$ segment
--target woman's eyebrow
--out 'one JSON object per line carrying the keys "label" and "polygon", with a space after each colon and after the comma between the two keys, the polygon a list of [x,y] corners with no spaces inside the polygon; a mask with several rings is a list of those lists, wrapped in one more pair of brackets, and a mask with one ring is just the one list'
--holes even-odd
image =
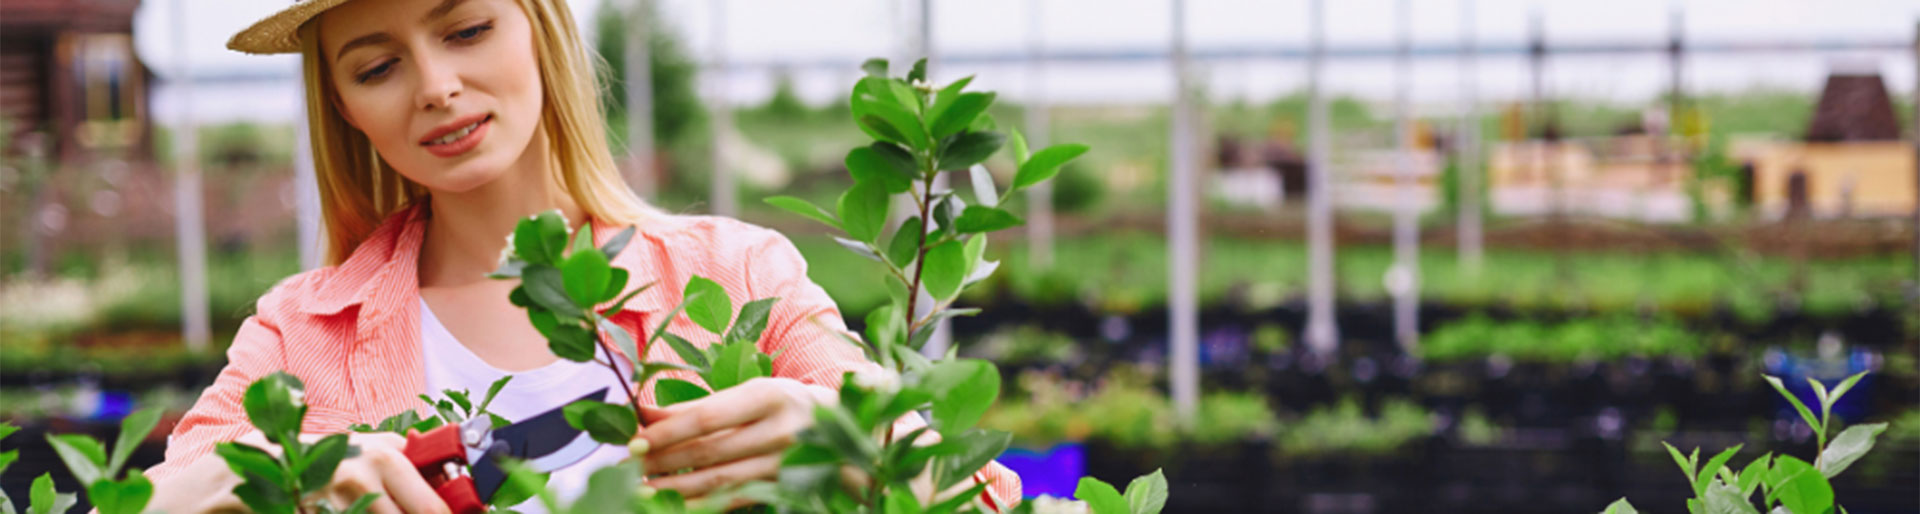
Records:
{"label": "woman's eyebrow", "polygon": [[[387,43],[393,40],[392,36],[384,32],[361,36],[350,41],[343,45],[336,52],[335,60],[339,59],[349,50],[363,46],[369,46]],[[468,0],[445,0],[422,16],[421,23],[424,24],[445,16]]]}
{"label": "woman's eyebrow", "polygon": [[379,45],[393,41],[392,35],[384,32],[370,34],[361,36],[349,41],[340,47],[336,52],[335,61],[339,60],[346,53],[350,50],[358,47]]}

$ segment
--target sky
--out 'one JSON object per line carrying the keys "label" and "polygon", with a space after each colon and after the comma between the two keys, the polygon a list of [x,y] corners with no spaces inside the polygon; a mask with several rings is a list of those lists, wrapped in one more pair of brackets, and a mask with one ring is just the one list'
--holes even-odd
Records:
{"label": "sky", "polygon": [[[1689,41],[1912,41],[1920,18],[1920,0],[1603,0],[1328,0],[1325,5],[1327,44],[1379,46],[1396,40],[1396,5],[1408,4],[1414,44],[1455,45],[1470,22],[1481,45],[1522,43],[1529,33],[1530,18],[1537,12],[1550,45],[1554,42],[1663,42],[1679,10]],[[870,56],[902,56],[918,29],[914,15],[920,2],[896,0],[652,0],[687,47],[704,61],[718,55],[747,70],[727,75],[724,88],[706,90],[736,102],[757,102],[773,90],[776,65],[792,62],[846,61],[845,70],[807,69],[790,72],[803,98],[820,102],[842,94],[859,61]],[[1036,42],[1049,51],[1158,51],[1168,47],[1173,32],[1171,0],[931,0],[935,54],[1020,53]],[[184,33],[185,55],[192,74],[241,74],[292,77],[297,58],[248,56],[224,50],[224,41],[233,33],[287,4],[286,0],[145,0],[136,18],[136,49],[163,79],[177,71],[181,55],[175,35]],[[1727,91],[1762,88],[1814,91],[1835,67],[1881,72],[1893,91],[1912,91],[1916,67],[1911,51],[1698,56],[1688,60],[1683,79],[1691,91]],[[1175,84],[1165,62],[1053,65],[1038,79],[1017,63],[936,70],[936,79],[980,73],[979,85],[1020,100],[1036,93],[1055,102],[1112,103],[1164,102]],[[1185,3],[1185,25],[1190,49],[1306,46],[1309,32],[1309,0],[1190,0]],[[1627,103],[1644,101],[1666,88],[1668,68],[1662,55],[1561,56],[1549,63],[1545,87],[1552,94]],[[1214,97],[1262,100],[1304,87],[1305,64],[1294,60],[1202,62],[1195,77]],[[1391,99],[1399,76],[1389,59],[1332,61],[1324,78],[1329,90],[1379,101]],[[1411,95],[1422,112],[1455,109],[1464,89],[1457,59],[1416,59],[1410,78]],[[1512,56],[1480,59],[1474,92],[1490,102],[1524,97],[1530,83],[1525,61]],[[235,113],[261,112],[245,98],[272,104],[289,84],[215,86],[195,95],[226,99]],[[566,0],[580,20],[589,20],[603,0]],[[157,108],[165,119],[172,93],[162,90]],[[197,101],[194,106],[219,118],[220,106]],[[187,9],[184,31],[175,22],[181,5]]]}

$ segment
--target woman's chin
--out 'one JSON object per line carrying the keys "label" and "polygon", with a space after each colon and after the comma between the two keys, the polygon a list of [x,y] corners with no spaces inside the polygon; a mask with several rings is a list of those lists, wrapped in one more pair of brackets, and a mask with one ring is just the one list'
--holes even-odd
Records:
{"label": "woman's chin", "polygon": [[451,168],[442,170],[426,181],[420,181],[430,190],[437,193],[461,194],[479,189],[497,180],[503,174],[501,167],[488,163],[470,162]]}

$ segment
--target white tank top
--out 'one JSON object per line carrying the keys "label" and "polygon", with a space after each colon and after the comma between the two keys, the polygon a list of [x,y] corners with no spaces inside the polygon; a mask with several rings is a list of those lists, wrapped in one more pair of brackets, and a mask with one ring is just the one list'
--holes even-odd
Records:
{"label": "white tank top", "polygon": [[[516,373],[489,406],[489,411],[516,422],[558,407],[600,388],[608,388],[608,402],[624,403],[626,399],[619,380],[602,365],[591,362],[581,363],[560,359],[553,363],[539,368]],[[474,402],[479,402],[493,382],[510,373],[491,366],[458,341],[437,318],[422,298],[420,305],[426,388],[430,397],[442,398],[444,390],[465,390]],[[629,454],[624,446],[602,445],[578,463],[551,472],[548,484],[557,494],[564,505],[582,492],[592,471],[619,462]],[[544,506],[535,498],[512,508],[522,513],[545,513]],[[631,373],[631,365],[621,361],[621,373]]]}

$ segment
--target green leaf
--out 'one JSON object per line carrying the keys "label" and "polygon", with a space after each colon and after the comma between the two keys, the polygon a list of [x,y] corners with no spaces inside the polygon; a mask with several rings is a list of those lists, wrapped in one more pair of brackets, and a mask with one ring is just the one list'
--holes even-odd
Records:
{"label": "green leaf", "polygon": [[805,200],[790,196],[775,196],[764,199],[765,203],[814,220],[833,228],[837,229],[841,228],[839,222],[833,214]]}
{"label": "green leaf", "polygon": [[597,352],[597,343],[593,332],[574,324],[569,323],[555,326],[549,335],[549,349],[557,356],[575,362],[587,362],[592,360]]}
{"label": "green leaf", "polygon": [[488,412],[488,408],[491,403],[511,380],[515,375],[505,375],[490,384],[489,388],[479,407],[479,411],[484,412]]}
{"label": "green leaf", "polygon": [[710,332],[718,335],[724,332],[732,315],[732,306],[730,298],[722,286],[710,279],[696,275],[691,277],[683,291],[683,301],[687,304],[686,311],[690,319]]}
{"label": "green leaf", "polygon": [[565,406],[563,413],[569,425],[586,432],[598,443],[623,445],[629,443],[637,430],[638,422],[630,406],[612,404],[597,400],[580,400]]}
{"label": "green leaf", "polygon": [[968,265],[962,243],[955,241],[947,241],[928,250],[924,256],[921,270],[923,285],[928,293],[937,300],[951,299],[957,293],[962,282],[967,277]]}
{"label": "green leaf", "polygon": [[611,281],[611,268],[605,255],[597,251],[582,251],[574,253],[566,259],[562,267],[564,290],[577,306],[583,309],[589,309],[605,299],[608,286]]}
{"label": "green leaf", "polygon": [[550,474],[536,471],[529,467],[522,465],[506,466],[506,477],[490,502],[491,505],[498,507],[509,507],[517,505],[531,499],[547,486]]}
{"label": "green leaf", "polygon": [[960,93],[950,102],[943,102],[930,112],[932,135],[935,139],[944,138],[962,131],[969,127],[981,113],[985,112],[995,99],[995,94],[990,92]]}
{"label": "green leaf", "polygon": [[948,308],[932,314],[922,324],[909,338],[908,345],[917,351],[921,349],[936,329],[940,320],[953,317],[964,316],[974,316],[982,311],[978,308],[968,308],[956,309]]}
{"label": "green leaf", "polygon": [[707,383],[716,391],[727,389],[753,378],[763,376],[754,356],[760,354],[754,342],[732,342],[721,345],[719,352],[706,378]]}
{"label": "green leaf", "polygon": [[699,372],[699,370],[685,365],[669,362],[648,362],[641,363],[639,369],[635,371],[634,375],[636,383],[644,383],[650,380],[656,375],[663,372],[673,370]]}
{"label": "green leaf", "polygon": [[618,232],[606,243],[600,247],[600,250],[610,261],[619,255],[630,242],[636,232],[636,226],[629,225]]}
{"label": "green leaf", "polygon": [[964,169],[985,161],[1005,143],[1005,135],[994,132],[963,132],[945,139],[937,159],[937,168],[943,170],[955,170]]}
{"label": "green leaf", "polygon": [[1638,511],[1628,502],[1626,498],[1621,498],[1606,507],[1601,514],[1638,514]]}
{"label": "green leaf", "polygon": [[1829,392],[1829,398],[1833,401],[1825,406],[1827,410],[1831,410],[1831,403],[1835,402],[1853,388],[1868,372],[1862,371],[1851,376],[1844,380]]}
{"label": "green leaf", "polygon": [[1082,477],[1074,494],[1076,499],[1086,502],[1092,514],[1127,514],[1131,512],[1128,503],[1114,487],[1093,477]]}
{"label": "green leaf", "polygon": [[929,110],[929,119],[933,119],[943,112],[951,108],[953,103],[963,95],[964,88],[973,80],[975,76],[967,76],[950,83],[937,92],[934,104]]}
{"label": "green leaf", "polygon": [[[959,494],[935,504],[926,512],[935,513],[951,513],[958,512],[961,507],[968,504],[985,492],[990,484],[984,481],[974,484]],[[1014,514],[1031,514],[1031,502],[1023,502],[1015,507]]]}
{"label": "green leaf", "polygon": [[1724,450],[1710,459],[1705,466],[1701,467],[1695,477],[1693,484],[1694,492],[1696,497],[1704,496],[1706,490],[1725,463],[1739,451],[1744,445],[1738,444]]}
{"label": "green leaf", "polygon": [[[630,273],[626,270],[621,268],[613,267],[609,269],[609,279],[601,295],[594,303],[599,303],[613,300],[619,297],[624,290],[630,277]],[[585,308],[591,308],[591,305]],[[609,312],[618,312],[609,310]]]}
{"label": "green leaf", "polygon": [[1789,402],[1820,438],[1824,442],[1824,426],[1800,400],[1787,389],[1779,378],[1766,375],[1762,377],[1781,395]]}
{"label": "green leaf", "polygon": [[533,265],[524,269],[522,277],[522,286],[537,307],[550,311],[559,316],[566,318],[575,318],[580,316],[582,311],[569,297],[566,283],[567,279],[559,268],[545,265]]}
{"label": "green leaf", "polygon": [[969,177],[977,203],[987,207],[997,207],[999,203],[999,193],[991,173],[985,166],[977,164],[969,168]]}
{"label": "green leaf", "polygon": [[918,215],[907,219],[895,232],[890,244],[887,248],[887,258],[894,266],[904,269],[910,267],[918,255],[919,246],[924,235],[924,228]]}
{"label": "green leaf", "polygon": [[1763,481],[1768,471],[1771,460],[1771,453],[1767,453],[1749,463],[1740,473],[1737,477],[1736,485],[1740,490],[1742,498],[1749,498]]}
{"label": "green leaf", "polygon": [[[864,114],[857,117],[858,125],[874,137],[883,141],[905,144],[909,144],[906,136],[889,122],[877,114]],[[868,110],[873,109],[868,106]]]}
{"label": "green leaf", "polygon": [[1689,484],[1693,483],[1696,476],[1695,466],[1693,460],[1685,456],[1670,444],[1662,442],[1663,446],[1668,450],[1670,455],[1683,472],[1686,477]]}
{"label": "green leaf", "polygon": [[893,490],[887,494],[884,503],[884,514],[922,514],[921,508],[912,491]]}
{"label": "green leaf", "polygon": [[913,100],[908,97],[891,102],[887,101],[872,102],[867,105],[869,113],[861,118],[862,124],[873,124],[870,120],[878,118],[887,128],[874,127],[876,131],[884,135],[889,133],[888,128],[899,138],[882,138],[914,148],[927,148],[931,146],[929,135],[918,119],[906,105]]}
{"label": "green leaf", "polygon": [[99,480],[112,478],[104,474],[103,466],[106,461],[105,451],[99,442],[83,434],[58,434],[45,436],[47,440],[76,479],[83,485],[91,484]]}
{"label": "green leaf", "polygon": [[552,264],[553,260],[545,247],[545,239],[541,233],[541,224],[538,214],[519,221],[513,233],[511,242],[515,253],[514,257],[530,264]]}
{"label": "green leaf", "polygon": [[1028,144],[1025,137],[1019,130],[1015,129],[1010,131],[1010,144],[1013,158],[1016,165],[1024,164],[1030,157],[1028,148]]}
{"label": "green leaf", "polygon": [[4,452],[0,452],[0,473],[4,473],[5,469],[18,459],[18,450],[9,450]]}
{"label": "green leaf", "polygon": [[771,308],[779,299],[770,297],[750,301],[742,306],[733,324],[728,330],[723,340],[730,341],[758,342],[768,325]]}
{"label": "green leaf", "polygon": [[830,237],[845,249],[858,256],[877,262],[885,262],[885,258],[881,256],[867,243],[835,236]]}
{"label": "green leaf", "polygon": [[1163,510],[1168,494],[1168,486],[1161,469],[1156,469],[1153,473],[1138,477],[1130,482],[1125,492],[1126,499],[1132,514],[1156,514]]}
{"label": "green leaf", "polygon": [[571,231],[571,242],[568,252],[569,256],[594,250],[590,225],[583,223],[579,229]]}
{"label": "green leaf", "polygon": [[346,509],[341,514],[362,514],[370,512],[371,506],[377,499],[381,497],[381,493],[365,493]]}
{"label": "green leaf", "polygon": [[939,362],[932,369],[924,380],[933,397],[932,425],[944,435],[951,435],[971,428],[998,398],[1000,383],[999,371],[989,362],[977,359],[959,359]]}
{"label": "green leaf", "polygon": [[466,412],[470,413],[472,410],[472,402],[468,397],[468,393],[464,390],[453,390],[450,389],[442,391],[445,397],[459,407],[461,412]]}
{"label": "green leaf", "polygon": [[243,406],[251,423],[272,441],[283,446],[294,440],[300,429],[307,408],[303,402],[304,387],[299,379],[285,372],[275,372],[255,381],[248,387],[243,396]]}
{"label": "green leaf", "polygon": [[978,205],[967,206],[955,223],[955,230],[960,233],[980,233],[997,231],[1022,225],[1024,221],[1010,212],[997,208]]}
{"label": "green leaf", "polygon": [[142,473],[132,473],[126,479],[117,481],[105,480],[95,482],[87,488],[88,498],[101,514],[140,514],[150,500],[154,491],[153,485]]}
{"label": "green leaf", "polygon": [[[641,482],[641,478],[634,466],[620,465],[602,467],[589,475],[587,487],[574,502],[570,511],[576,514],[597,514],[617,509],[623,510],[632,503],[633,498]],[[622,440],[618,444],[625,444],[627,440]]]}
{"label": "green leaf", "polygon": [[[601,314],[604,316],[611,316],[617,313],[624,311],[626,305],[632,298],[654,286],[655,282],[650,282],[627,292],[619,298],[608,308]],[[624,277],[625,270],[616,268]]]}
{"label": "green leaf", "polygon": [[875,148],[898,148],[888,143],[876,143],[870,146],[854,148],[845,156],[844,165],[856,182],[878,182],[884,185],[889,194],[904,193],[911,189],[912,183],[917,178],[917,172],[911,160],[900,161],[887,154],[883,154]]}
{"label": "green leaf", "polygon": [[860,429],[850,415],[842,408],[817,405],[814,409],[815,424],[801,434],[801,438],[806,442],[823,445],[832,448],[846,461],[857,466],[871,474],[875,471],[874,462],[879,455],[879,449],[872,437]]}
{"label": "green leaf", "polygon": [[1770,480],[1772,490],[1770,495],[1775,497],[1792,512],[1822,514],[1832,507],[1834,499],[1832,487],[1825,476],[1808,464],[1790,456],[1781,456],[1776,461],[1774,472]]}
{"label": "green leaf", "polygon": [[664,408],[671,405],[701,398],[710,395],[706,389],[696,384],[683,380],[671,378],[663,378],[655,383],[655,393],[657,406]]}
{"label": "green leaf", "polygon": [[905,328],[905,322],[899,313],[905,307],[897,304],[885,304],[869,312],[865,320],[867,341],[877,346],[887,346],[900,344]]}
{"label": "green leaf", "polygon": [[861,67],[867,77],[876,77],[885,78],[888,73],[888,60],[880,58],[872,58],[864,62]]}
{"label": "green leaf", "polygon": [[232,471],[243,478],[255,477],[275,486],[276,491],[290,488],[293,484],[287,473],[275,457],[256,447],[238,443],[227,442],[217,444],[214,451],[219,455]]}
{"label": "green leaf", "polygon": [[884,184],[870,181],[858,183],[847,191],[840,197],[838,206],[840,219],[844,220],[842,228],[851,239],[866,243],[872,243],[876,241],[885,223],[890,207],[891,199]]}
{"label": "green leaf", "polygon": [[1023,189],[1045,181],[1054,177],[1065,163],[1085,153],[1089,149],[1085,144],[1064,144],[1050,146],[1035,153],[1021,164],[1015,177],[1013,190]]}
{"label": "green leaf", "polygon": [[33,481],[30,488],[30,512],[38,514],[66,513],[77,501],[77,496],[71,493],[56,493],[50,473],[44,473]]}
{"label": "green leaf", "polygon": [[[154,429],[162,413],[160,408],[147,408],[136,411],[122,420],[121,429],[105,469],[105,477],[110,478],[117,477],[130,456]],[[5,437],[1,434],[0,439]]]}
{"label": "green leaf", "polygon": [[1701,496],[1699,502],[1706,514],[1758,514],[1757,510],[1752,506],[1748,499],[1740,495],[1738,489],[1717,480],[1711,480],[1709,486]]}
{"label": "green leaf", "polygon": [[348,456],[349,450],[347,434],[332,434],[316,442],[307,454],[306,468],[301,471],[301,489],[305,491],[319,491],[329,484],[340,462]]}
{"label": "green leaf", "polygon": [[1821,474],[1829,479],[1836,476],[1873,448],[1877,436],[1888,427],[1887,422],[1849,426],[1833,439],[1816,461]]}
{"label": "green leaf", "polygon": [[922,58],[915,61],[907,76],[907,80],[913,82],[922,82],[926,81],[927,69],[927,58]]}
{"label": "green leaf", "polygon": [[702,350],[689,341],[676,335],[660,330],[657,334],[667,341],[671,349],[686,363],[703,372],[711,366]]}
{"label": "green leaf", "polygon": [[631,362],[636,362],[645,356],[639,354],[637,343],[631,334],[622,327],[602,317],[598,323],[599,330],[608,335],[622,354]]}

